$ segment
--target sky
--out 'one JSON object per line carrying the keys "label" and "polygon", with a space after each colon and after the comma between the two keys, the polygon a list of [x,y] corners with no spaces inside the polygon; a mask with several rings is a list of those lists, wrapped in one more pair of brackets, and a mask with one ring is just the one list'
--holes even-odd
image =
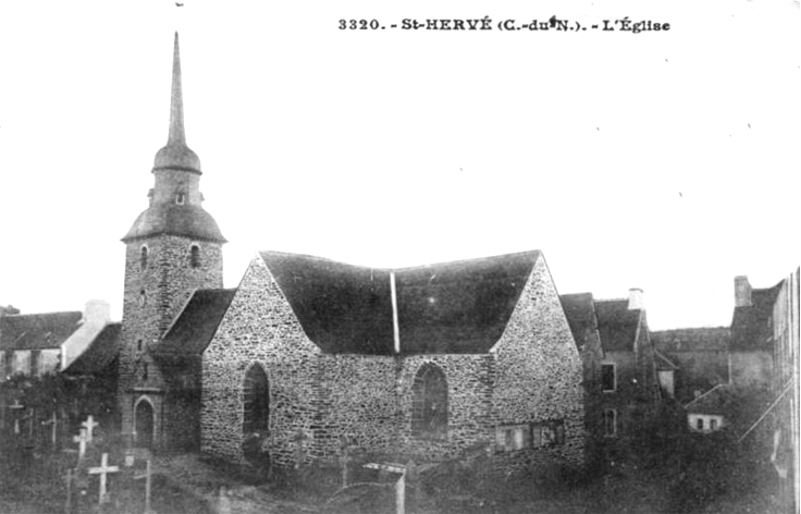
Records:
{"label": "sky", "polygon": [[[180,32],[187,144],[201,157],[204,208],[212,214],[229,242],[224,248],[225,286],[235,288],[256,251],[270,250],[310,254],[364,266],[401,267],[540,249],[560,293],[592,292],[595,298],[623,298],[632,287],[643,289],[651,329],[730,324],[735,275],[747,275],[754,287],[771,287],[801,264],[797,203],[801,130],[801,10],[794,0],[699,0],[536,2],[322,2],[265,2],[185,0],[183,8],[162,0],[128,2],[0,0],[0,305],[14,305],[24,313],[81,310],[88,299],[109,300],[114,318],[121,317],[125,234],[146,204],[155,153],[167,142],[173,33]],[[554,17],[587,26],[624,18],[671,24],[668,31],[499,31],[498,22],[512,19],[517,26]],[[478,19],[487,16],[493,28],[486,31],[401,30],[403,19]],[[376,20],[383,30],[339,30],[340,20]]]}

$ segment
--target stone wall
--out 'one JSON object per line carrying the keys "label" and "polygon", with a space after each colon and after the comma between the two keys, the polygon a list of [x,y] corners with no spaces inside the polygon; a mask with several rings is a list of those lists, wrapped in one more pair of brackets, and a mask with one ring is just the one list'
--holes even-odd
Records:
{"label": "stone wall", "polygon": [[310,462],[315,422],[318,347],[308,339],[295,315],[263,261],[257,256],[250,264],[215,335],[203,356],[201,411],[201,451],[230,461],[244,463],[241,447],[243,439],[243,381],[248,368],[255,363],[261,365],[268,376],[270,396],[269,449],[273,462],[283,466],[295,465],[296,436],[300,430],[306,440],[302,458],[304,462]]}
{"label": "stone wall", "polygon": [[395,450],[399,428],[398,409],[398,366],[400,361],[396,357],[353,355],[320,355],[318,362],[319,379],[316,385],[318,398],[319,420],[314,427],[314,444],[313,456],[317,458],[329,458],[337,455],[343,438],[350,444],[369,452],[389,453]]}
{"label": "stone wall", "polygon": [[[492,429],[490,417],[492,368],[494,364],[494,358],[489,355],[423,355],[406,357],[403,362],[401,378],[399,385],[400,431],[398,442],[398,450],[420,461],[437,460],[457,456],[468,447],[477,443],[488,442],[492,436]],[[440,367],[446,376],[448,390],[448,421],[447,438],[439,439],[413,435],[411,427],[414,380],[419,368],[428,362]]]}
{"label": "stone wall", "polygon": [[540,448],[530,448],[495,454],[500,466],[510,470],[546,471],[553,466],[580,467],[584,464],[584,445],[582,363],[554,285],[544,260],[540,255],[503,335],[494,350],[497,359],[491,418],[494,426],[524,424],[561,420],[564,424],[564,443]]}
{"label": "stone wall", "polygon": [[[159,339],[196,288],[222,288],[222,249],[219,243],[202,242],[176,236],[160,235],[140,241],[129,242],[126,246],[126,262],[121,335],[122,341],[120,354],[118,396],[123,432],[133,431],[133,404],[137,397],[131,393],[134,389],[164,391],[165,385],[159,366],[145,350]],[[201,250],[201,265],[195,269],[190,265],[189,257],[192,245],[198,245]],[[142,245],[148,248],[147,266],[142,269],[140,258]],[[137,352],[137,345],[142,340],[142,352]],[[143,377],[147,364],[147,380]],[[162,433],[160,426],[158,434]]]}

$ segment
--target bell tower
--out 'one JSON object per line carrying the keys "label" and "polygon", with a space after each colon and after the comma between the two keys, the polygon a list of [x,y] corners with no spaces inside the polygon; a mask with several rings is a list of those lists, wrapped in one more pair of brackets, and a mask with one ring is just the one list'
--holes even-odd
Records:
{"label": "bell tower", "polygon": [[149,351],[159,340],[195,289],[222,288],[223,282],[222,246],[226,241],[212,216],[201,207],[203,197],[199,189],[201,170],[199,157],[186,145],[184,124],[179,39],[176,31],[174,42],[169,133],[167,144],[157,152],[152,170],[155,182],[148,195],[149,205],[137,218],[123,240],[126,250],[118,396],[124,434],[136,434],[138,446],[162,446],[166,438],[163,419],[166,385],[160,370]]}

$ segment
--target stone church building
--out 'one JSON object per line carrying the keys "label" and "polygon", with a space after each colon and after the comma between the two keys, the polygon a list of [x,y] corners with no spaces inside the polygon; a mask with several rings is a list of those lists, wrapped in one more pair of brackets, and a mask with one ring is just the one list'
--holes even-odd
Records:
{"label": "stone church building", "polygon": [[469,448],[483,447],[508,469],[582,466],[584,441],[581,361],[544,256],[538,251],[399,270],[358,267],[313,257],[272,252],[257,253],[236,289],[223,289],[222,246],[226,241],[212,216],[202,208],[200,161],[185,141],[178,34],[175,40],[168,144],[156,153],[148,205],[125,236],[126,254],[118,397],[123,432],[131,435],[138,445],[174,449],[198,449],[234,462],[245,462],[244,442],[255,439],[274,464],[292,466],[335,457],[344,441],[362,451],[431,460],[456,457]]}

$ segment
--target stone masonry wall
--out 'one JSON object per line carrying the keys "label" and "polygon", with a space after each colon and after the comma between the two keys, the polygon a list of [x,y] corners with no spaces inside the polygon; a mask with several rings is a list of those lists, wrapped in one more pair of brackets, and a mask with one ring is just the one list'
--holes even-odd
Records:
{"label": "stone masonry wall", "polygon": [[318,363],[319,376],[318,393],[319,422],[314,427],[315,446],[313,452],[314,457],[327,459],[338,455],[343,437],[350,444],[369,452],[390,453],[395,449],[398,432],[398,396],[397,391],[398,361],[395,357],[354,355],[320,355]]}
{"label": "stone masonry wall", "polygon": [[[492,369],[494,365],[494,358],[489,355],[423,355],[406,357],[403,362],[403,369],[399,386],[401,427],[398,450],[420,461],[445,459],[458,456],[462,451],[474,444],[491,441],[492,429],[490,417]],[[425,363],[431,363],[441,368],[446,377],[448,389],[448,424],[447,437],[443,439],[436,439],[412,435],[412,415],[413,393],[412,388],[418,371]]]}
{"label": "stone masonry wall", "polygon": [[300,429],[306,439],[303,445],[303,462],[311,460],[310,449],[313,445],[316,404],[316,366],[319,350],[308,338],[264,262],[257,256],[250,264],[215,335],[203,356],[201,411],[201,451],[235,462],[245,463],[241,446],[243,439],[243,381],[248,368],[254,363],[259,363],[268,375],[270,398],[270,426],[269,450],[274,463],[284,466],[294,466],[296,445],[294,439]]}
{"label": "stone masonry wall", "polygon": [[543,257],[540,256],[524,289],[503,335],[494,350],[497,358],[496,377],[491,416],[494,426],[542,422],[552,420],[564,420],[565,444],[495,454],[501,466],[509,470],[547,471],[554,466],[578,468],[584,465],[584,449],[582,364],[553,282]]}
{"label": "stone masonry wall", "polygon": [[[220,244],[197,241],[181,237],[161,235],[127,244],[126,250],[125,279],[121,336],[122,342],[120,357],[118,394],[123,432],[133,431],[133,405],[138,397],[130,393],[134,388],[144,390],[164,390],[164,382],[157,364],[146,351],[147,347],[159,339],[195,288],[222,288],[222,252]],[[193,243],[201,248],[201,266],[193,269],[189,260],[190,250]],[[142,270],[140,263],[140,254],[143,244],[148,248],[147,266]],[[137,353],[137,343],[142,340],[143,352]],[[161,427],[156,427],[156,434],[162,434]],[[147,380],[144,372],[147,363]]]}

